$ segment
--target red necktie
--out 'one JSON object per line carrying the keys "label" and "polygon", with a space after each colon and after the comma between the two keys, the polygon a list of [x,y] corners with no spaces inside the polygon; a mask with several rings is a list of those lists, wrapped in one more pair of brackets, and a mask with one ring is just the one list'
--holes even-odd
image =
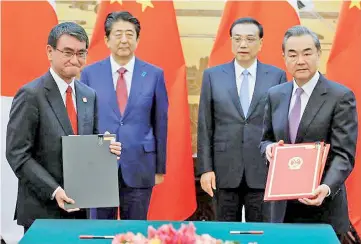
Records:
{"label": "red necktie", "polygon": [[69,118],[73,129],[73,131],[75,135],[78,134],[77,116],[73,101],[72,94],[72,87],[70,86],[69,85],[66,91],[66,107]]}
{"label": "red necktie", "polygon": [[119,73],[119,77],[117,81],[116,89],[116,93],[118,105],[120,110],[120,112],[123,116],[125,110],[128,98],[126,82],[125,83],[124,75],[127,70],[126,69],[122,67],[117,72]]}

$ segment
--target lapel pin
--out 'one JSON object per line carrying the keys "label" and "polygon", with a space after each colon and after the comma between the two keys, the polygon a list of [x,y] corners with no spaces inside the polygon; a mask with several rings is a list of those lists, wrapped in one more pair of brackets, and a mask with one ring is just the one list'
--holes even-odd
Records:
{"label": "lapel pin", "polygon": [[147,72],[142,72],[141,76],[144,77],[146,76]]}
{"label": "lapel pin", "polygon": [[87,103],[87,98],[85,97],[83,97],[82,100],[84,103]]}

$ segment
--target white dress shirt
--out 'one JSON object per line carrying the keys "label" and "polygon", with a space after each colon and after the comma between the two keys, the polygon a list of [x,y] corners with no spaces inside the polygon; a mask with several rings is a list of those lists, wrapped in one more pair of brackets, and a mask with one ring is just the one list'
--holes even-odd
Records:
{"label": "white dress shirt", "polygon": [[[303,92],[300,97],[301,101],[301,115],[300,117],[301,119],[303,114],[310,97],[315,87],[316,86],[320,76],[318,72],[316,72],[314,76],[305,84],[301,87],[303,90]],[[293,81],[293,88],[291,100],[290,104],[289,115],[294,105],[296,100],[296,96],[295,93],[297,88],[299,88],[299,87],[295,81],[294,79]]]}
{"label": "white dress shirt", "polygon": [[71,86],[72,90],[72,98],[75,110],[77,110],[76,105],[76,93],[74,83],[74,78],[70,84],[69,84],[59,77],[52,68],[50,68],[50,72],[57,85],[61,95],[63,101],[65,106],[66,106],[66,91],[69,85]]}
{"label": "white dress shirt", "polygon": [[[257,58],[254,62],[247,70],[249,72],[248,76],[249,88],[249,100],[250,98],[249,104],[251,104],[252,99],[255,87],[256,80],[257,66]],[[244,68],[238,64],[236,60],[234,60],[235,71],[236,83],[238,96],[240,97],[240,90],[244,77],[245,76],[241,73],[246,69]]]}
{"label": "white dress shirt", "polygon": [[[64,106],[66,106],[66,91],[69,85],[72,87],[72,98],[75,110],[77,110],[76,105],[76,93],[74,83],[74,79],[72,80],[70,84],[69,84],[59,77],[52,68],[50,68],[50,72],[52,76],[56,83],[61,95],[62,99],[64,103]],[[62,188],[59,186],[58,186],[51,196],[51,200],[53,200],[58,190]]]}
{"label": "white dress shirt", "polygon": [[[301,101],[301,115],[300,117],[301,119],[304,112],[308,102],[314,89],[317,84],[320,77],[320,76],[319,72],[316,72],[314,76],[305,84],[301,87],[303,90],[303,92],[300,97]],[[290,117],[290,113],[295,103],[296,97],[295,93],[297,88],[299,88],[299,87],[295,81],[294,79],[293,82],[293,88],[291,100],[290,104],[289,115]],[[331,191],[330,187],[324,184],[322,184],[328,187],[328,192],[327,196],[329,196],[331,192]]]}
{"label": "white dress shirt", "polygon": [[135,57],[133,56],[132,58],[126,65],[122,66],[118,64],[112,56],[111,54],[110,56],[110,60],[112,76],[113,80],[114,88],[116,91],[116,87],[119,76],[118,70],[122,67],[126,69],[127,71],[124,75],[125,82],[126,82],[128,98],[129,96],[131,87],[131,83],[133,75],[135,62]]}

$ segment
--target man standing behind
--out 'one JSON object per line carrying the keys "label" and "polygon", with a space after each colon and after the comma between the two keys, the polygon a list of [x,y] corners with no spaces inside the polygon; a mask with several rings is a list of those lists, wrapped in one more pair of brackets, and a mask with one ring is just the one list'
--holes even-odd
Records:
{"label": "man standing behind", "polygon": [[305,198],[297,200],[271,202],[271,222],[298,223],[327,223],[332,225],[339,237],[348,231],[349,225],[345,181],[353,169],[358,127],[355,97],[352,91],[341,84],[328,80],[318,72],[318,68],[321,52],[321,46],[317,35],[305,27],[301,26],[296,26],[289,29],[285,34],[282,46],[287,69],[294,76],[294,81],[270,89],[265,114],[263,138],[260,145],[262,154],[270,161],[273,156],[273,150],[275,143],[301,143],[323,141],[331,145],[320,186],[314,192],[314,197],[309,199]]}
{"label": "man standing behind", "polygon": [[199,107],[198,128],[198,162],[197,173],[201,175],[201,187],[212,197],[215,189],[217,207],[216,208],[216,216],[218,221],[242,221],[242,207],[245,206],[245,220],[261,222],[267,220],[267,211],[263,203],[264,191],[267,171],[264,160],[260,156],[258,147],[261,139],[265,100],[268,89],[286,81],[286,76],[285,72],[275,67],[261,63],[257,60],[257,56],[262,47],[263,29],[262,25],[252,18],[240,18],[233,23],[230,29],[230,34],[232,41],[232,51],[235,57],[231,62],[207,69],[204,73]]}
{"label": "man standing behind", "polygon": [[[166,155],[168,102],[163,71],[159,68],[140,60],[133,55],[138,45],[141,27],[138,20],[127,11],[109,13],[104,23],[105,33],[105,41],[111,52],[110,57],[84,68],[81,75],[81,81],[97,91],[99,118],[99,129],[101,133],[108,132],[117,134],[117,138],[122,144],[122,156],[119,162],[120,215],[121,219],[135,219],[142,220],[146,219],[153,186],[163,181],[163,175],[166,169]],[[117,208],[101,208],[92,211],[92,216],[101,219],[117,219]]]}
{"label": "man standing behind", "polygon": [[[62,150],[61,137],[74,134],[85,135],[98,134],[97,123],[96,95],[93,90],[74,79],[84,64],[87,54],[88,38],[84,29],[75,23],[65,22],[54,27],[50,32],[46,48],[51,67],[47,73],[22,87],[15,96],[11,107],[6,139],[6,157],[15,174],[19,179],[15,218],[18,224],[24,226],[25,233],[35,219],[46,218],[86,219],[86,211],[77,209],[65,210],[64,203],[75,203],[62,188],[63,183]],[[113,142],[110,146],[110,151],[120,156],[120,142]]]}

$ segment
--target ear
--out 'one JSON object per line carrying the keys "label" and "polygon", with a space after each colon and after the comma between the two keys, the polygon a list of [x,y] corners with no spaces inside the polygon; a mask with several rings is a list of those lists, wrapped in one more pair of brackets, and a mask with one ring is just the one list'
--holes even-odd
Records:
{"label": "ear", "polygon": [[105,45],[109,48],[108,40],[109,42],[109,40],[107,36],[104,36],[104,41]]}
{"label": "ear", "polygon": [[284,52],[282,52],[282,56],[286,66],[287,66],[287,59],[286,61],[287,58]]}
{"label": "ear", "polygon": [[49,45],[46,46],[46,50],[47,56],[49,61],[52,61],[53,59],[53,54],[55,50]]}
{"label": "ear", "polygon": [[321,60],[322,51],[320,50],[318,50],[317,53],[317,62],[318,66]]}
{"label": "ear", "polygon": [[136,40],[136,44],[135,47],[136,49],[139,43],[140,39],[139,36]]}
{"label": "ear", "polygon": [[259,49],[261,50],[263,46],[263,38],[261,38],[260,41],[260,48]]}

